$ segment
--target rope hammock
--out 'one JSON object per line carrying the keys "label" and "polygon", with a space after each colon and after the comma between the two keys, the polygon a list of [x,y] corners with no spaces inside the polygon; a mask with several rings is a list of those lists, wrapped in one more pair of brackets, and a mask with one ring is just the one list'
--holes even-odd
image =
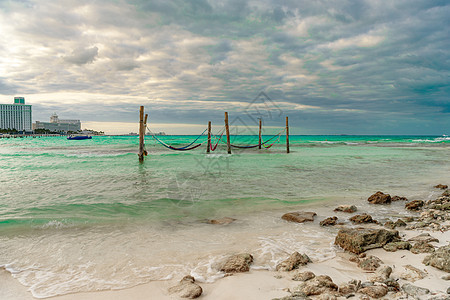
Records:
{"label": "rope hammock", "polygon": [[195,142],[196,143],[199,138],[205,133],[207,129],[206,129],[191,143],[183,147],[174,147],[162,141],[154,135],[148,127],[147,128],[147,129],[155,140],[165,147],[172,150],[181,151],[187,151],[195,149],[202,145],[202,143],[192,146]]}
{"label": "rope hammock", "polygon": [[225,131],[225,126],[221,131],[219,138],[218,138],[214,135],[213,134],[214,139],[215,137],[216,143],[213,147],[212,144],[211,142],[210,144],[210,149],[211,151],[215,151],[218,145],[222,138]]}
{"label": "rope hammock", "polygon": [[[266,149],[269,149],[271,147],[280,139],[281,135],[285,130],[286,129],[284,129],[280,131],[280,132],[269,139],[260,143],[260,144],[246,146],[242,146],[236,145],[231,144],[232,147],[237,148],[246,149],[251,148],[255,148],[261,146],[259,145],[263,145]],[[266,144],[270,141],[276,137],[278,137],[278,139],[274,142],[268,146],[264,145]]]}

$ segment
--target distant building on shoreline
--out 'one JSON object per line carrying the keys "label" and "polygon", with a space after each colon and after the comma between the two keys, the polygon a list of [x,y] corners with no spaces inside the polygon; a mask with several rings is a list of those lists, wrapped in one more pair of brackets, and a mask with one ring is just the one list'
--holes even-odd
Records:
{"label": "distant building on shoreline", "polygon": [[32,131],[32,105],[25,105],[25,97],[14,97],[14,104],[0,104],[0,129],[7,129],[21,131]]}
{"label": "distant building on shoreline", "polygon": [[55,112],[50,118],[50,122],[45,122],[37,121],[33,125],[33,130],[40,129],[48,130],[52,132],[57,132],[66,133],[70,131],[71,132],[76,132],[81,130],[81,121],[79,120],[65,119],[59,119],[58,115]]}

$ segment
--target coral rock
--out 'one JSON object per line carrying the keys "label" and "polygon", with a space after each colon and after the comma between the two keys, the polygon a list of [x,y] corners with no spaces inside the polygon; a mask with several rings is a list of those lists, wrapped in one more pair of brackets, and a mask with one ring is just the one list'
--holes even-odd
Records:
{"label": "coral rock", "polygon": [[389,194],[385,194],[379,191],[369,197],[368,200],[371,204],[387,204],[391,203],[391,197]]}
{"label": "coral rock", "polygon": [[301,254],[297,252],[294,252],[289,258],[280,263],[276,266],[276,270],[281,271],[290,271],[296,269],[300,266],[306,265],[307,263],[311,262],[310,258],[305,254]]}
{"label": "coral rock", "polygon": [[242,253],[244,254],[239,254],[231,256],[227,259],[223,265],[220,270],[221,271],[228,273],[232,273],[245,272],[249,271],[250,267],[250,265],[253,261],[253,256],[247,253]]}
{"label": "coral rock", "polygon": [[352,213],[357,211],[357,207],[354,205],[341,205],[334,209],[335,212],[341,212]]}
{"label": "coral rock", "polygon": [[335,239],[335,244],[341,247],[345,250],[358,254],[366,251],[371,249],[383,247],[387,243],[400,240],[398,231],[393,231],[382,229],[358,228],[344,228],[340,229]]}
{"label": "coral rock", "polygon": [[283,219],[287,221],[301,223],[309,221],[314,221],[314,216],[316,216],[316,213],[312,212],[304,212],[300,211],[298,212],[293,212],[287,213],[282,216],[282,220]]}

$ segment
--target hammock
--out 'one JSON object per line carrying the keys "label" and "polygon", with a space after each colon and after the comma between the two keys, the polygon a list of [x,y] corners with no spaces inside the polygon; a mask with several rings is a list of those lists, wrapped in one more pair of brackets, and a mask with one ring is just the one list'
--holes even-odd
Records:
{"label": "hammock", "polygon": [[221,140],[225,130],[225,128],[224,128],[221,133],[219,138],[217,139],[215,135],[214,136],[215,139],[217,140],[215,146],[212,146],[212,142],[210,145],[210,149],[211,151],[215,151],[218,145]]}
{"label": "hammock", "polygon": [[262,145],[267,149],[268,149],[274,144],[278,141],[279,140],[277,140],[270,145],[268,146],[264,145],[276,137],[280,137],[282,133],[283,133],[285,129],[284,129],[269,139],[259,144],[254,145],[244,146],[235,145],[231,144],[232,147],[237,148],[247,149],[250,148],[255,148],[261,145]]}
{"label": "hammock", "polygon": [[206,131],[206,129],[191,143],[189,145],[182,147],[174,147],[165,143],[155,136],[148,127],[147,128],[154,139],[160,143],[160,144],[169,149],[179,151],[187,151],[192,150],[202,145],[202,143],[200,143],[194,146],[192,146]]}

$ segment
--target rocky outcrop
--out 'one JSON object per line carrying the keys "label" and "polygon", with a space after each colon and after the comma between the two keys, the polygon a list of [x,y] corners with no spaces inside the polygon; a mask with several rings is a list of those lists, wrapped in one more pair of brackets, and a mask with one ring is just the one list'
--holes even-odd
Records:
{"label": "rocky outcrop", "polygon": [[448,189],[446,190],[442,193],[442,196],[450,197],[450,190]]}
{"label": "rocky outcrop", "polygon": [[420,200],[414,200],[405,204],[405,208],[409,210],[417,211],[421,209],[424,205],[424,201]]}
{"label": "rocky outcrop", "polygon": [[335,216],[331,217],[329,217],[325,219],[320,222],[320,226],[332,226],[336,225],[337,221],[338,218]]}
{"label": "rocky outcrop", "polygon": [[400,240],[399,236],[398,231],[393,231],[382,229],[358,228],[342,228],[338,233],[335,239],[335,244],[339,246],[345,250],[358,254],[366,251],[371,249],[383,247],[387,243]]}
{"label": "rocky outcrop", "polygon": [[357,207],[354,205],[341,205],[334,209],[335,212],[341,212],[352,213],[357,211]]}
{"label": "rocky outcrop", "polygon": [[379,191],[372,195],[368,198],[368,202],[372,204],[387,204],[391,203],[391,197],[389,194],[385,194],[380,191]]}
{"label": "rocky outcrop", "polygon": [[426,265],[430,265],[436,268],[446,272],[450,272],[450,243],[449,245],[443,246],[439,248],[433,253],[429,255],[424,258],[423,263]]}
{"label": "rocky outcrop", "polygon": [[300,291],[301,292],[307,296],[314,295],[319,295],[325,293],[329,293],[333,294],[338,290],[338,286],[334,283],[330,277],[326,275],[319,275],[314,278],[303,283],[296,287],[296,291]]}
{"label": "rocky outcrop", "polygon": [[407,294],[413,297],[414,298],[418,297],[423,296],[430,293],[430,290],[413,285],[409,283],[407,283],[402,286],[402,290]]}
{"label": "rocky outcrop", "polygon": [[180,280],[179,284],[168,289],[169,293],[172,294],[176,293],[179,296],[183,298],[187,298],[191,299],[198,298],[202,293],[202,289],[199,285],[195,283],[195,281],[194,277],[190,276],[185,276],[184,278]]}
{"label": "rocky outcrop", "polygon": [[287,221],[301,223],[309,221],[314,221],[314,216],[316,216],[316,213],[312,212],[307,212],[299,211],[297,212],[293,212],[287,213],[282,216],[282,220],[283,219]]}
{"label": "rocky outcrop", "polygon": [[361,281],[355,280],[350,280],[348,283],[341,285],[338,288],[338,293],[342,296],[347,297],[354,294],[354,293],[358,291],[358,290],[361,286]]}
{"label": "rocky outcrop", "polygon": [[435,250],[434,246],[426,242],[420,241],[422,242],[417,242],[410,248],[410,252],[415,253],[413,254],[426,253],[431,253],[435,251]]}
{"label": "rocky outcrop", "polygon": [[307,281],[315,277],[315,274],[313,272],[309,271],[306,271],[302,272],[298,272],[293,275],[291,279],[295,281]]}
{"label": "rocky outcrop", "polygon": [[366,287],[359,290],[358,292],[369,296],[373,298],[380,298],[384,296],[388,293],[388,288],[382,285],[374,285],[372,286]]}
{"label": "rocky outcrop", "polygon": [[443,189],[447,189],[448,187],[448,185],[439,184],[435,186],[434,187],[434,188]]}
{"label": "rocky outcrop", "polygon": [[236,221],[236,219],[228,217],[222,217],[224,218],[215,219],[211,219],[206,222],[210,224],[222,225],[226,225],[231,223],[235,221]]}
{"label": "rocky outcrop", "polygon": [[358,215],[352,216],[354,217],[349,218],[350,221],[356,224],[367,223],[378,223],[377,221],[372,218],[373,217],[369,215],[364,213],[365,214]]}
{"label": "rocky outcrop", "polygon": [[239,254],[231,256],[225,261],[220,269],[220,271],[228,273],[234,273],[245,272],[249,271],[250,267],[250,265],[253,261],[253,256],[247,253],[241,253],[243,254]]}
{"label": "rocky outcrop", "polygon": [[394,252],[398,250],[408,250],[411,248],[411,244],[409,242],[403,241],[400,241],[396,242],[391,242],[383,246],[383,249],[390,252]]}
{"label": "rocky outcrop", "polygon": [[276,266],[276,270],[279,271],[290,271],[296,269],[300,266],[306,265],[307,263],[311,262],[310,258],[305,254],[301,254],[297,252],[292,253],[289,258],[283,261]]}

